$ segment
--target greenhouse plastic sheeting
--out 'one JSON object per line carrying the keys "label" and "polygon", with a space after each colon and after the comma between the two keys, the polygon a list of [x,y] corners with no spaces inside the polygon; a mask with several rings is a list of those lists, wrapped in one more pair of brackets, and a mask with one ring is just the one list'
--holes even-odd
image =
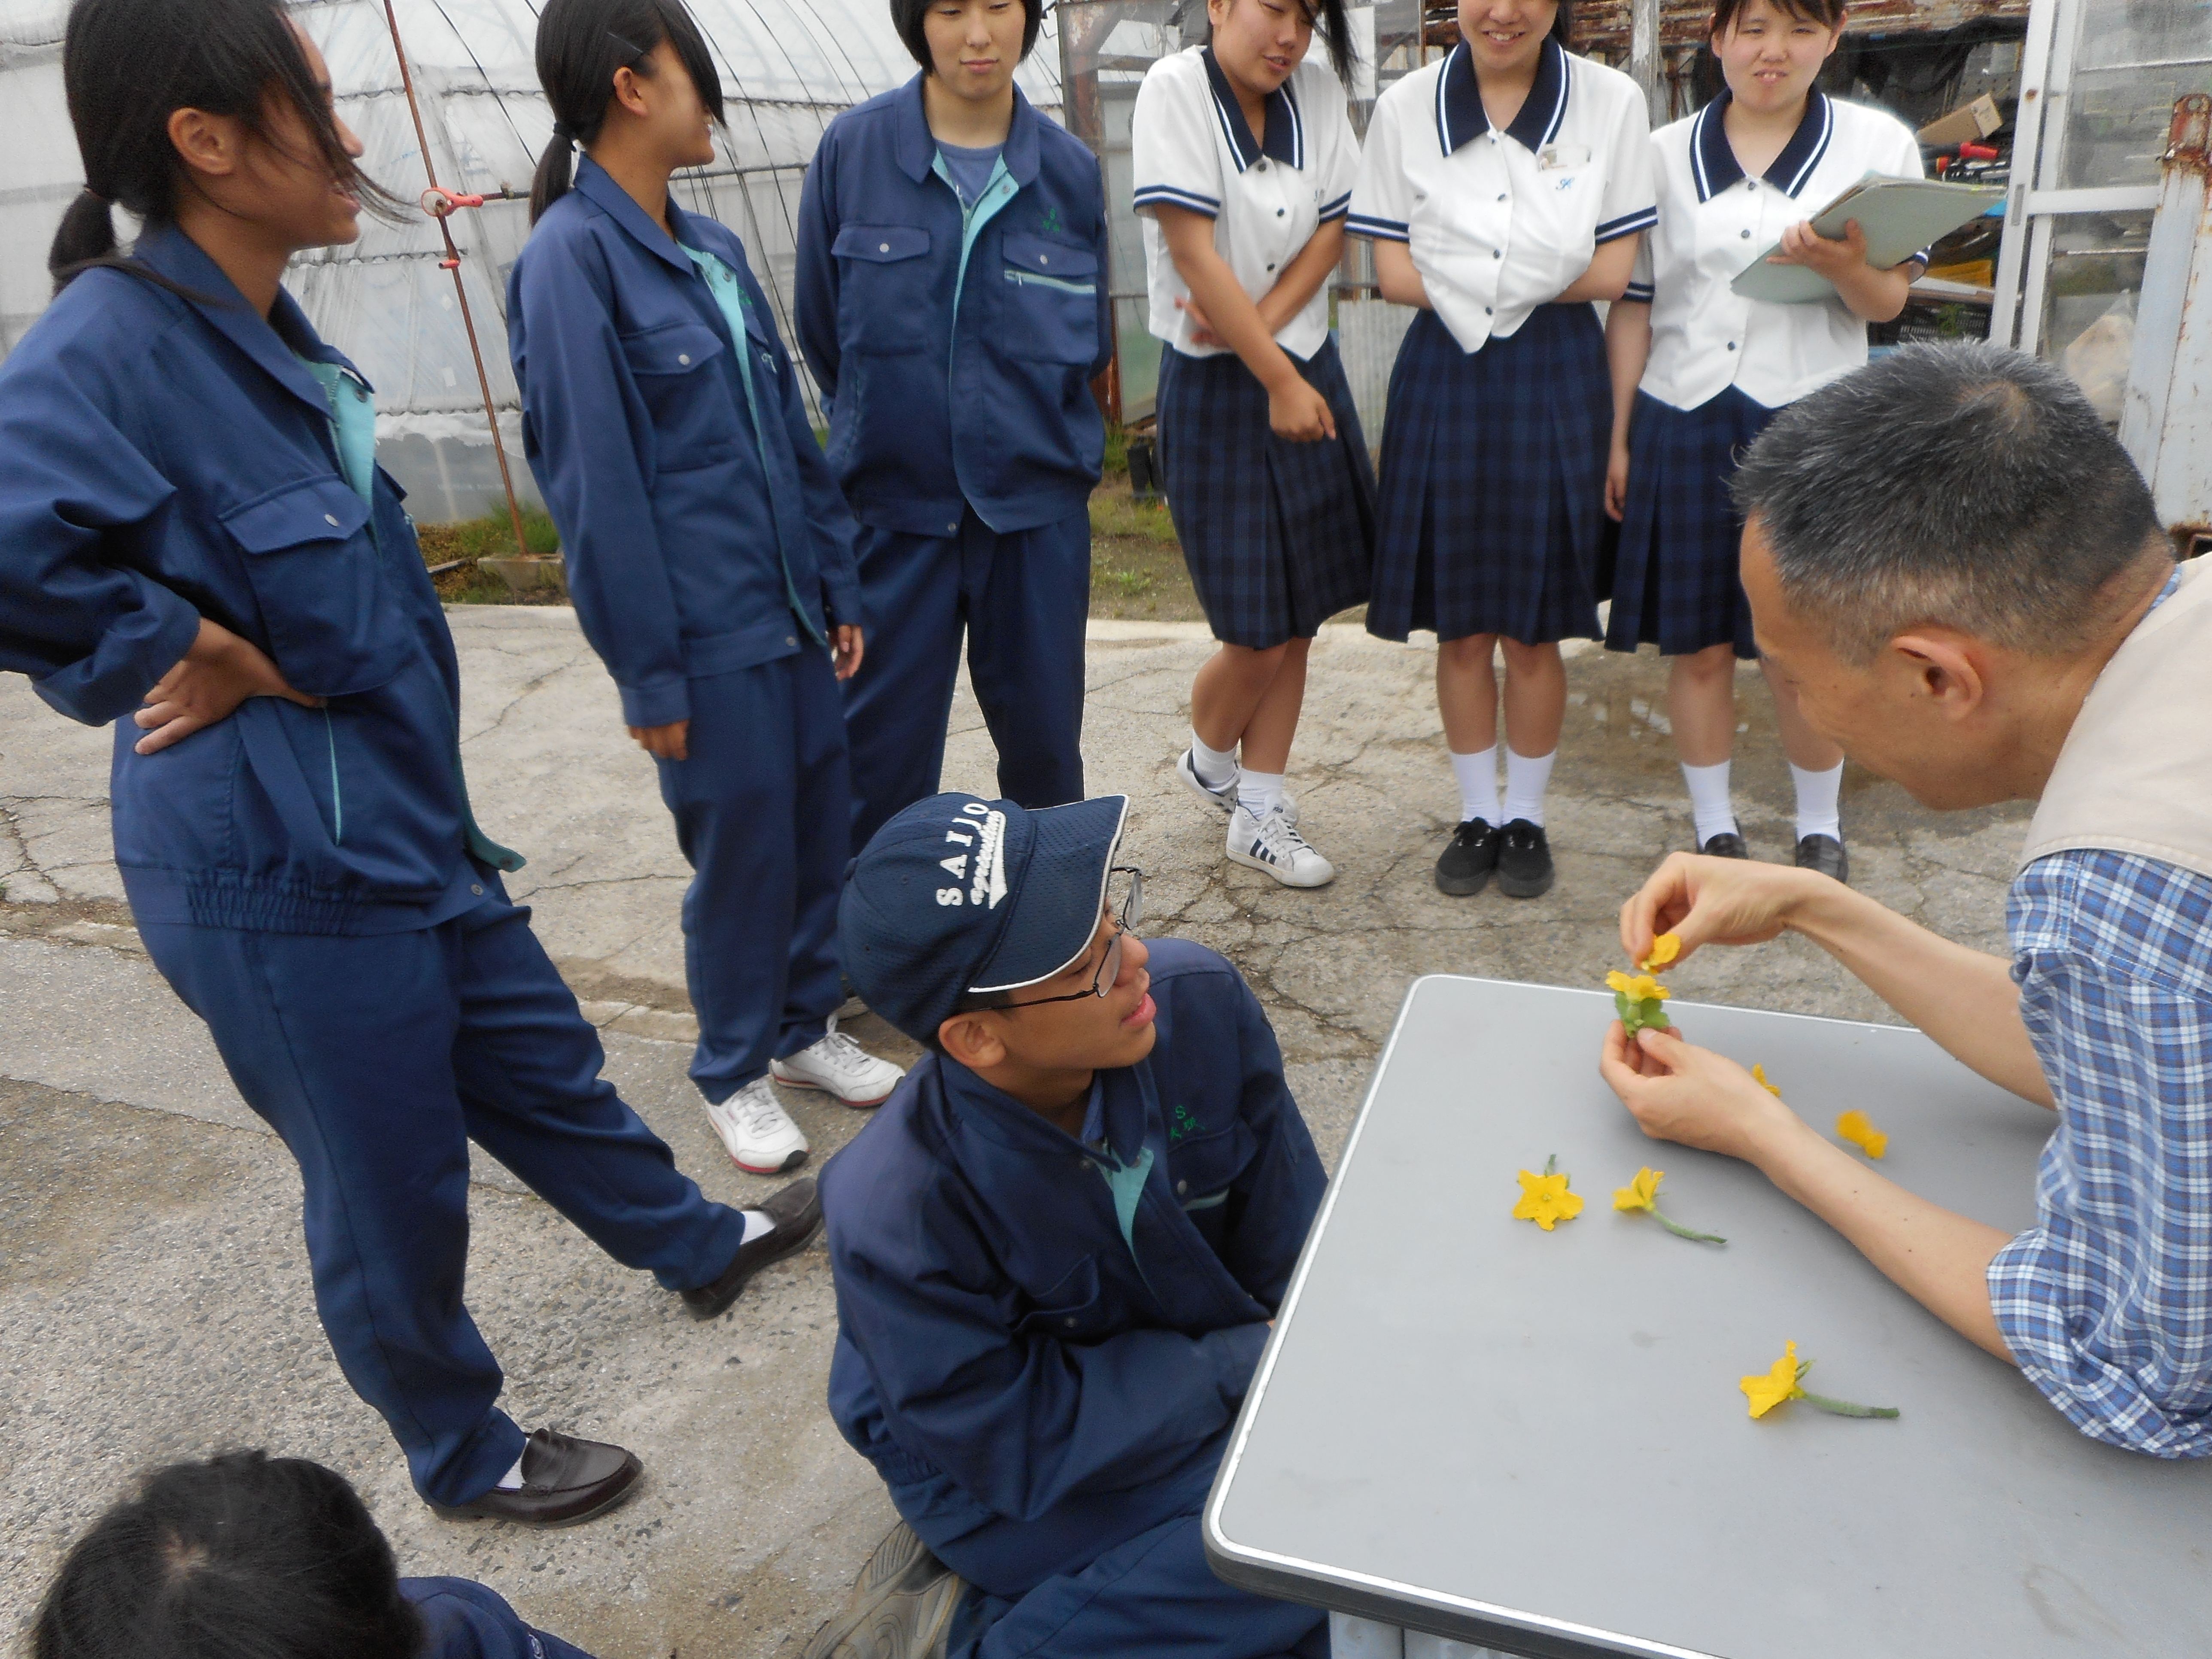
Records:
{"label": "greenhouse plastic sheeting", "polygon": [[[727,119],[715,164],[677,176],[678,203],[721,220],[743,239],[788,342],[799,185],[823,128],[841,110],[908,80],[915,66],[890,26],[887,0],[690,0],[722,76]],[[356,359],[378,392],[380,458],[408,489],[416,515],[427,521],[471,515],[499,504],[499,479],[465,331],[436,225],[412,209],[398,227],[364,216],[357,244],[301,255],[287,281],[320,331]],[[516,392],[507,365],[503,316],[505,277],[528,236],[527,191],[553,118],[536,82],[532,51],[538,5],[529,0],[394,0],[439,183],[489,199],[451,220],[467,294],[519,489],[535,497],[517,442]],[[83,183],[60,83],[64,0],[0,0],[0,353],[14,345],[48,300],[46,251],[62,213]],[[380,0],[307,0],[289,8],[329,59],[341,116],[363,139],[368,172],[410,204],[428,181]],[[1057,48],[1048,14],[1045,33],[1020,74],[1024,94],[1056,118],[1060,112]]]}

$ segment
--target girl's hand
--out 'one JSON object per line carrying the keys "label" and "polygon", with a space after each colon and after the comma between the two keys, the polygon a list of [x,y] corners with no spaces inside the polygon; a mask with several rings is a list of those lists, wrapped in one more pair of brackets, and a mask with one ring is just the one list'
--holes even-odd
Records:
{"label": "girl's hand", "polygon": [[196,639],[185,655],[146,695],[132,720],[149,733],[134,744],[135,753],[149,756],[228,717],[245,700],[256,696],[277,696],[305,707],[322,707],[325,699],[298,692],[287,683],[271,659],[251,642],[203,617]]}
{"label": "girl's hand", "polygon": [[1649,956],[1655,936],[1672,931],[1681,940],[1678,964],[1705,944],[1738,945],[1762,943],[1778,936],[1808,888],[1828,879],[1811,872],[1767,863],[1675,853],[1668,856],[1620,912],[1620,939],[1630,961],[1639,963]]}
{"label": "girl's hand", "polygon": [[849,680],[857,672],[863,659],[865,647],[862,628],[855,624],[838,624],[832,630],[833,663],[836,677],[840,681]]}
{"label": "girl's hand", "polygon": [[1176,307],[1188,314],[1192,326],[1192,343],[1224,349],[1229,349],[1228,342],[1218,334],[1194,299],[1185,297],[1176,300]]}
{"label": "girl's hand", "polygon": [[1609,517],[1617,522],[1623,520],[1630,465],[1630,449],[1625,434],[1619,434],[1613,440],[1609,449],[1604,500],[1605,510]]}
{"label": "girl's hand", "polygon": [[1809,220],[1785,228],[1780,240],[1780,252],[1768,258],[1769,264],[1801,265],[1832,281],[1867,264],[1868,241],[1859,223],[1856,219],[1846,222],[1844,238],[1838,240],[1824,237],[1814,231]]}
{"label": "girl's hand", "polygon": [[651,727],[628,726],[629,734],[657,760],[683,762],[688,757],[688,720]]}
{"label": "girl's hand", "polygon": [[1269,393],[1269,417],[1272,430],[1278,435],[1294,441],[1309,442],[1336,439],[1337,431],[1330,407],[1322,394],[1295,373]]}
{"label": "girl's hand", "polygon": [[1735,1060],[1690,1044],[1674,1031],[1647,1028],[1631,1039],[1618,1019],[1607,1031],[1600,1062],[1601,1073],[1648,1136],[1753,1162],[1762,1146],[1802,1122]]}

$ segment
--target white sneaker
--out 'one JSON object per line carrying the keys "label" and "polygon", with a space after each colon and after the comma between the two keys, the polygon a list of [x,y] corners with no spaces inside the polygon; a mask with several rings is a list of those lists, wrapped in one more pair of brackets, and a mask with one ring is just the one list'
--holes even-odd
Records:
{"label": "white sneaker", "polygon": [[[1206,784],[1195,770],[1194,750],[1187,749],[1178,758],[1176,766],[1176,775],[1188,789],[1226,814],[1233,813],[1238,803],[1238,787],[1241,781],[1241,769],[1233,773],[1227,781],[1218,787]],[[1281,811],[1294,828],[1300,819],[1297,799],[1286,792],[1281,798]]]}
{"label": "white sneaker", "polygon": [[905,1075],[903,1069],[870,1054],[838,1030],[836,1018],[832,1016],[824,1038],[785,1060],[771,1060],[770,1073],[777,1082],[789,1087],[823,1090],[850,1107],[863,1108],[882,1104]]}
{"label": "white sneaker", "polygon": [[1225,849],[1230,860],[1264,872],[1288,887],[1315,888],[1329,883],[1336,874],[1334,866],[1308,844],[1279,805],[1258,820],[1240,804],[1230,817]]}
{"label": "white sneaker", "polygon": [[808,1141],[776,1099],[769,1077],[763,1076],[745,1085],[723,1103],[707,1103],[706,1111],[735,1165],[749,1173],[767,1175],[783,1172],[803,1164],[809,1152]]}

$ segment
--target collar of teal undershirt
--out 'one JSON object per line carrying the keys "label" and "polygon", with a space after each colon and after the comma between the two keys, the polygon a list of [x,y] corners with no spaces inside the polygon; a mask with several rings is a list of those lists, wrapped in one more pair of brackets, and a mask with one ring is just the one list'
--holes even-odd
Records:
{"label": "collar of teal undershirt", "polygon": [[374,506],[374,472],[375,463],[375,411],[373,399],[362,382],[337,365],[301,357],[300,362],[322,388],[329,406],[334,440],[344,479],[365,501]]}
{"label": "collar of teal undershirt", "polygon": [[952,312],[956,337],[960,306],[966,270],[975,242],[987,224],[1018,193],[1019,186],[1007,171],[1002,153],[997,159],[986,189],[971,207],[963,198],[941,153],[933,155],[932,170],[962,204],[963,237]]}

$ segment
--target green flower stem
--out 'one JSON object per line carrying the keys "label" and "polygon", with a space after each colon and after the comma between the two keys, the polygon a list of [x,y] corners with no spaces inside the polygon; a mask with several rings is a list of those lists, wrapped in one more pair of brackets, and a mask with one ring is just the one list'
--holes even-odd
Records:
{"label": "green flower stem", "polygon": [[1652,1207],[1650,1212],[1653,1218],[1674,1236],[1692,1241],[1723,1245],[1728,1242],[1723,1237],[1700,1231],[1681,1225]]}
{"label": "green flower stem", "polygon": [[1799,1395],[1808,1404],[1829,1413],[1855,1419],[1898,1419],[1900,1415],[1899,1408],[1867,1406],[1842,1401],[1802,1390],[1801,1386]]}

